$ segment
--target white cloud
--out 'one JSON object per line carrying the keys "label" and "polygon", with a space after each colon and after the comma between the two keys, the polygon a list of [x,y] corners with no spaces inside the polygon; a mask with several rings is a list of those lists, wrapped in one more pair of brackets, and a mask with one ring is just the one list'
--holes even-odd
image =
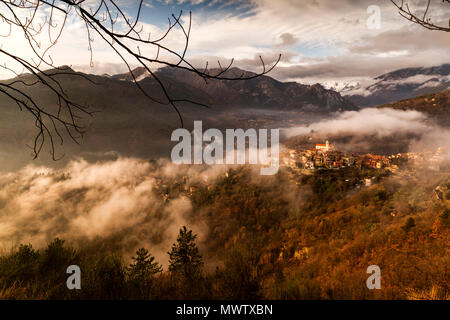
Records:
{"label": "white cloud", "polygon": [[402,111],[391,109],[366,108],[359,111],[347,111],[330,120],[326,120],[310,124],[309,126],[300,127],[287,129],[284,131],[287,137],[290,137],[301,134],[308,134],[311,130],[325,135],[330,134],[347,134],[356,135],[360,134],[375,135],[382,137],[388,136],[394,133],[423,133],[432,129],[423,122],[426,118],[425,114],[415,111]]}
{"label": "white cloud", "polygon": [[22,243],[30,243],[37,247],[44,246],[56,236],[74,243],[111,237],[119,244],[124,253],[131,254],[139,247],[146,246],[163,264],[167,259],[166,252],[174,241],[181,226],[186,225],[199,234],[200,241],[208,231],[203,222],[193,222],[188,218],[192,208],[191,200],[182,195],[172,198],[165,202],[160,192],[154,190],[173,178],[182,181],[185,176],[188,183],[211,183],[228,169],[224,166],[178,166],[166,161],[161,161],[157,164],[134,158],[120,158],[113,161],[90,163],[80,159],[71,162],[61,170],[30,165],[17,172],[0,174],[0,248],[5,248]]}
{"label": "white cloud", "polygon": [[[419,28],[400,17],[395,8],[389,1],[377,4],[381,9],[381,30],[371,30],[366,27],[367,7],[373,4],[372,0],[357,1],[345,0],[341,1],[319,0],[309,2],[288,0],[276,1],[256,0],[242,5],[249,7],[245,16],[229,10],[235,2],[223,4],[227,7],[216,11],[198,10],[193,12],[192,29],[188,52],[188,57],[203,67],[206,57],[215,62],[218,58],[228,60],[235,57],[237,66],[250,69],[260,67],[252,62],[260,54],[269,57],[276,57],[279,52],[284,52],[280,46],[289,46],[289,56],[272,75],[281,80],[309,81],[303,77],[318,78],[322,82],[347,77],[369,77],[406,66],[418,66],[448,62],[448,54],[449,44],[442,33],[434,32]],[[50,52],[56,65],[69,64],[78,66],[80,70],[88,70],[90,55],[87,49],[87,37],[85,25],[73,14],[67,23],[66,29],[58,45]],[[114,74],[118,69],[116,65],[123,64],[119,56],[98,37],[94,35],[94,60],[98,66],[92,72]],[[3,46],[25,55],[31,55],[19,30],[14,30],[14,37],[0,39]],[[176,30],[163,43],[182,53],[185,38],[180,30]],[[144,21],[142,25],[145,33],[151,32],[152,40],[164,33],[165,27],[156,26]],[[140,46],[141,53],[154,57],[156,50]],[[201,4],[208,8],[213,3],[195,0],[191,4]],[[436,18],[445,15],[441,10],[436,10],[432,12]],[[168,59],[172,62],[177,60],[162,53],[161,57]],[[143,2],[147,5],[161,5],[157,3]],[[123,20],[116,28],[124,28]],[[4,70],[0,70],[0,76],[6,77]],[[44,12],[40,12],[40,20],[44,19]],[[177,5],[176,0],[169,5]],[[187,23],[187,15],[183,21]]]}
{"label": "white cloud", "polygon": [[331,139],[334,137],[352,137],[342,147],[351,151],[357,151],[373,152],[371,143],[376,140],[385,142],[394,139],[399,143],[401,142],[406,150],[413,151],[435,150],[439,147],[443,147],[446,150],[450,150],[450,130],[434,125],[432,121],[424,114],[413,110],[406,111],[387,108],[367,108],[357,111],[350,111],[344,112],[332,119],[327,119],[303,126],[288,128],[281,131],[286,138],[290,138],[300,135],[307,135],[312,134],[318,137]]}

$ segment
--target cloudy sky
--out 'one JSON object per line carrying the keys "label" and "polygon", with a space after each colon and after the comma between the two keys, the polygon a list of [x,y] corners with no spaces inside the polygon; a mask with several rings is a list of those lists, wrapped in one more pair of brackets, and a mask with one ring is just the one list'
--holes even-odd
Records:
{"label": "cloudy sky", "polygon": [[[244,69],[258,71],[261,67],[259,55],[268,63],[273,62],[281,52],[282,60],[271,75],[280,80],[307,83],[334,81],[350,81],[370,78],[399,68],[437,65],[450,62],[450,34],[443,32],[426,30],[400,17],[396,9],[390,1],[362,0],[252,0],[246,1],[224,0],[144,0],[140,21],[144,32],[150,32],[153,38],[163,34],[168,24],[167,18],[183,10],[185,24],[190,20],[188,12],[192,10],[192,24],[188,55],[193,64],[202,65],[208,60],[211,66],[216,66],[219,58],[224,66],[231,58],[235,58],[235,65]],[[90,73],[106,73],[113,74],[125,71],[125,67],[118,56],[97,36],[93,35],[93,67],[89,66],[90,56],[88,49],[86,29],[76,14],[71,14],[59,42],[51,51],[52,60],[59,65],[66,64]],[[446,25],[450,11],[450,5],[434,0],[428,14],[434,22]],[[27,50],[18,30],[13,38],[0,38],[2,47],[25,54]],[[168,36],[165,43],[181,52],[183,48],[183,33],[178,29]],[[135,17],[138,0],[117,0],[129,17]],[[409,0],[410,9],[420,14],[425,8],[426,0]],[[150,55],[155,53],[142,46],[141,51]],[[88,0],[86,5],[95,5],[98,1]],[[45,19],[46,12],[42,12],[40,18]],[[119,22],[115,28],[125,27]],[[0,70],[4,78],[7,70]],[[379,8],[379,25],[376,19]]]}

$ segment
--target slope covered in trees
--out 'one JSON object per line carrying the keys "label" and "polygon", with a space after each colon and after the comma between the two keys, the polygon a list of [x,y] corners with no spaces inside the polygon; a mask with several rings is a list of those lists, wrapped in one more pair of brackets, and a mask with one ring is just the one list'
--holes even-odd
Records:
{"label": "slope covered in trees", "polygon": [[414,110],[425,113],[430,116],[433,120],[437,121],[440,125],[446,127],[450,126],[450,91],[448,90],[446,91],[424,95],[409,99],[401,100],[394,103],[379,106],[379,108],[391,108],[399,110]]}
{"label": "slope covered in trees", "polygon": [[[200,186],[190,194],[193,207],[190,219],[205,222],[209,230],[201,240],[190,229],[182,228],[169,254],[169,266],[161,269],[151,254],[152,248],[140,249],[130,262],[115,251],[92,245],[74,247],[60,240],[55,240],[45,249],[36,250],[25,244],[0,257],[0,298],[72,299],[175,299],[179,298],[202,299],[241,299],[245,298],[290,299],[449,299],[449,278],[448,271],[450,261],[448,252],[450,217],[450,182],[448,174],[437,172],[418,173],[411,176],[393,176],[385,172],[373,170],[324,170],[308,176],[298,176],[283,169],[276,177],[256,178],[247,166],[232,170],[211,187]],[[67,290],[65,268],[71,264],[80,265],[82,272],[82,290]],[[376,264],[381,268],[382,290],[368,290],[366,286],[366,267]],[[361,182],[368,177],[373,177],[375,182],[371,187],[364,187]],[[438,186],[443,196],[436,199],[435,191]]]}

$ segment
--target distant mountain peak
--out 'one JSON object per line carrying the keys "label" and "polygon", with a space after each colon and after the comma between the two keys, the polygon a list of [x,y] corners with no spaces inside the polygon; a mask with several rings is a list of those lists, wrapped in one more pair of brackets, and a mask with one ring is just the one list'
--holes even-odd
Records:
{"label": "distant mountain peak", "polygon": [[411,98],[425,94],[444,91],[450,88],[450,64],[446,63],[438,66],[406,68],[400,69],[375,77],[372,82],[367,84],[363,87],[358,87],[353,90],[341,91],[346,97],[354,103],[362,107],[379,105],[394,102],[399,100]]}
{"label": "distant mountain peak", "polygon": [[424,67],[406,68],[400,69],[378,76],[373,79],[377,80],[396,80],[408,78],[417,75],[428,75],[445,76],[450,75],[450,64],[441,64],[443,65],[428,67]]}
{"label": "distant mountain peak", "polygon": [[[330,112],[356,109],[352,103],[344,98],[338,93],[332,90],[325,89],[321,84],[307,85],[294,82],[282,82],[273,78],[268,74],[245,80],[239,80],[239,77],[252,77],[258,74],[235,67],[229,69],[221,75],[227,78],[235,78],[232,80],[227,80],[209,79],[205,82],[203,78],[194,73],[189,71],[166,67],[158,70],[157,75],[169,79],[178,81],[193,89],[201,90],[211,97],[215,105],[241,105],[258,107],[263,108],[296,109],[305,111],[322,112]],[[209,70],[209,74],[214,75],[220,73],[221,69],[216,68]]]}
{"label": "distant mountain peak", "polygon": [[76,71],[70,66],[66,65],[62,65],[48,70],[45,70],[45,72],[51,71],[60,72],[64,72],[75,73]]}
{"label": "distant mountain peak", "polygon": [[134,78],[136,81],[140,81],[150,76],[150,74],[145,67],[138,67],[129,72],[121,74],[113,75],[112,78],[117,80],[128,81],[134,81]]}

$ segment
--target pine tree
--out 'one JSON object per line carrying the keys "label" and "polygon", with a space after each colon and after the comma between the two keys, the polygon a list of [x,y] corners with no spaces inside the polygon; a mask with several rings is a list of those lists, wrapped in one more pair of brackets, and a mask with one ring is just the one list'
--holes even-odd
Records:
{"label": "pine tree", "polygon": [[183,276],[188,279],[192,280],[201,273],[201,269],[203,265],[202,258],[200,254],[199,255],[199,250],[195,242],[197,235],[193,234],[191,230],[187,230],[186,226],[183,226],[180,230],[179,234],[177,238],[177,242],[173,244],[172,249],[169,253],[169,271]]}
{"label": "pine tree", "polygon": [[162,266],[157,262],[155,262],[155,257],[150,254],[145,248],[141,248],[136,251],[136,257],[132,257],[133,263],[131,263],[127,269],[128,275],[132,280],[146,281],[156,274],[162,271]]}

